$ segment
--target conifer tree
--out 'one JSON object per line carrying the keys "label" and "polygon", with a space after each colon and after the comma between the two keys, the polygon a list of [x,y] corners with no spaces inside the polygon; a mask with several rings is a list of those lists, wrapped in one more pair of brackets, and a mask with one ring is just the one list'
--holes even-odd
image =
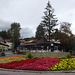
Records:
{"label": "conifer tree", "polygon": [[50,41],[50,37],[51,37],[53,30],[54,32],[54,28],[57,24],[57,20],[58,22],[57,18],[54,17],[57,16],[52,13],[54,13],[54,9],[52,7],[50,3],[50,2],[49,0],[45,9],[46,11],[45,10],[44,15],[42,19],[42,24],[44,25],[46,32],[49,37],[49,41]]}

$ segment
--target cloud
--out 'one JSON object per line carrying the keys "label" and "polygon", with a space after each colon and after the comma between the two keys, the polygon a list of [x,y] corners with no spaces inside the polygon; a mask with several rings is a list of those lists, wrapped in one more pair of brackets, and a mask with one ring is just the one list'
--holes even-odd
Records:
{"label": "cloud", "polygon": [[[24,37],[28,37],[35,36],[35,29],[34,29],[31,27],[32,28],[28,27],[22,27],[20,33],[21,33],[21,37],[26,38]],[[8,30],[10,28],[11,22],[9,21],[0,20],[0,31],[4,30]]]}
{"label": "cloud", "polygon": [[0,0],[0,8],[3,8],[1,9],[6,8],[7,8],[13,0],[12,1],[10,0]]}
{"label": "cloud", "polygon": [[23,28],[22,27],[20,34],[21,32],[21,37],[24,38],[28,37],[35,36],[33,29],[31,29],[27,27]]}
{"label": "cloud", "polygon": [[8,30],[10,28],[11,22],[6,21],[2,20],[0,20],[0,31],[4,30]]}
{"label": "cloud", "polygon": [[[36,35],[35,34],[36,27],[39,25],[42,19],[40,18],[45,14],[43,13],[45,10],[44,8],[46,7],[48,0],[0,0],[0,30],[2,30],[6,29],[6,30],[10,27],[11,21],[12,23],[15,22],[20,23],[21,27],[22,27],[21,31],[21,35],[24,37],[28,37]],[[59,22],[64,22],[62,21],[73,23],[73,27],[71,28],[75,27],[74,25],[75,23],[74,21],[75,19],[74,15],[75,17],[75,0],[69,0],[71,1],[67,0],[50,0],[52,6],[55,10],[54,15],[56,15],[56,18],[57,16]]]}
{"label": "cloud", "polygon": [[[35,30],[34,32],[35,29],[28,27],[22,27],[21,32],[20,30],[21,36],[22,37],[24,38],[27,37],[35,36]],[[10,21],[8,22],[9,21],[0,20],[0,31],[4,30],[8,30],[10,28],[11,22]]]}

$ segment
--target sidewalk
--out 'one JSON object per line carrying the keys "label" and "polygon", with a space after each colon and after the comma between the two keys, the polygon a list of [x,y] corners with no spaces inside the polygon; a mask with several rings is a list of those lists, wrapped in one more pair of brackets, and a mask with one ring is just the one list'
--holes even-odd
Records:
{"label": "sidewalk", "polygon": [[5,71],[0,71],[0,75],[75,75],[75,73],[34,73],[22,72],[17,72]]}

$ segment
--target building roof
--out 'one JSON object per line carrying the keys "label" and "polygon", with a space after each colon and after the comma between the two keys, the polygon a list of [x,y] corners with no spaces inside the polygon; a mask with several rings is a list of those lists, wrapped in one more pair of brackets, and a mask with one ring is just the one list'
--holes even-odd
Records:
{"label": "building roof", "polygon": [[11,42],[10,39],[6,39],[5,41],[7,42]]}
{"label": "building roof", "polygon": [[25,42],[25,40],[20,40],[20,42]]}
{"label": "building roof", "polygon": [[72,36],[75,37],[75,35]]}
{"label": "building roof", "polygon": [[48,42],[44,37],[40,39],[37,43],[38,44],[47,44]]}
{"label": "building roof", "polygon": [[20,44],[23,45],[28,46],[35,45],[36,45],[36,44],[38,41],[38,39],[34,39],[36,40],[31,40],[24,43],[25,44]]}
{"label": "building roof", "polygon": [[38,39],[34,39],[36,40],[32,40],[25,42],[28,43],[37,43],[38,41]]}
{"label": "building roof", "polygon": [[8,47],[10,46],[4,43],[0,42],[0,45],[8,46]]}
{"label": "building roof", "polygon": [[34,41],[32,40],[28,41],[25,43],[32,43]]}

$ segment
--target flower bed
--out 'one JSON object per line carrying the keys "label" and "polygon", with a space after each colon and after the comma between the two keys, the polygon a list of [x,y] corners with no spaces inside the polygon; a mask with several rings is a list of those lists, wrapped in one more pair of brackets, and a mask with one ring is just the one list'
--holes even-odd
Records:
{"label": "flower bed", "polygon": [[21,70],[19,69],[24,70],[31,70],[44,71],[48,68],[50,68],[56,64],[59,63],[59,59],[57,58],[58,59],[52,58],[45,58],[43,59],[29,59],[18,61],[14,61],[7,63],[1,63],[0,66],[1,68],[12,69],[16,69]]}
{"label": "flower bed", "polygon": [[52,67],[47,69],[47,71],[61,71],[59,70],[63,71],[70,70],[75,70],[75,59],[74,61],[71,57],[70,59],[62,59],[61,58],[60,63],[57,64]]}
{"label": "flower bed", "polygon": [[13,57],[5,58],[0,59],[0,68],[10,69],[23,70],[30,70],[43,71],[60,71],[63,70],[61,71],[71,70],[75,70],[75,58],[46,58],[38,59],[40,58],[33,59],[29,59],[25,56],[18,56],[16,57],[17,56]]}
{"label": "flower bed", "polygon": [[2,58],[0,60],[11,59],[18,58],[22,58],[24,56],[16,56],[12,57]]}
{"label": "flower bed", "polygon": [[12,57],[2,58],[0,60],[0,63],[6,63],[14,61],[19,61],[27,59],[26,58],[26,56],[16,56]]}

